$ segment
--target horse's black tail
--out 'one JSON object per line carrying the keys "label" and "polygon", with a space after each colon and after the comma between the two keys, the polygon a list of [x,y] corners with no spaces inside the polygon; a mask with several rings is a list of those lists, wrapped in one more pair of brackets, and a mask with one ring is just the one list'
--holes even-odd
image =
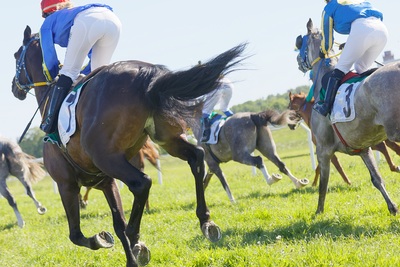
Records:
{"label": "horse's black tail", "polygon": [[199,64],[185,71],[171,72],[167,72],[159,77],[150,85],[146,95],[147,102],[152,104],[153,107],[164,112],[177,112],[184,116],[193,111],[188,111],[188,104],[181,102],[192,101],[193,106],[198,105],[201,101],[193,101],[202,96],[211,92],[218,87],[220,77],[232,71],[233,67],[245,59],[238,59],[246,48],[246,43],[237,46],[223,53],[203,64]]}
{"label": "horse's black tail", "polygon": [[256,126],[259,127],[265,126],[269,123],[273,125],[279,126],[286,125],[290,123],[293,124],[297,123],[299,119],[298,118],[295,112],[291,110],[287,110],[281,113],[278,112],[274,110],[266,110],[259,113],[253,114],[250,115],[250,117]]}

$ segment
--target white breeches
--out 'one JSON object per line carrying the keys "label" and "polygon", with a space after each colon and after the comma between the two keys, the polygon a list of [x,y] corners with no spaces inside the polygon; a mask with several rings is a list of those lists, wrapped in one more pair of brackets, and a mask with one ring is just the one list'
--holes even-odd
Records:
{"label": "white breeches", "polygon": [[109,64],[112,56],[118,43],[121,29],[121,23],[117,16],[113,12],[106,8],[102,7],[93,7],[79,13],[74,20],[74,24],[71,29],[63,66],[59,73],[69,77],[74,81],[77,79],[87,55],[92,48],[91,61],[91,71],[101,66]]}
{"label": "white breeches", "polygon": [[388,32],[386,27],[382,21],[374,17],[368,18],[356,19],[352,24],[350,33],[347,39],[345,46],[337,64],[335,67],[345,73],[349,72],[354,63],[354,68],[357,73],[362,73],[368,70],[383,50],[387,42]]}
{"label": "white breeches", "polygon": [[227,81],[221,80],[221,85],[215,91],[211,92],[205,96],[205,102],[203,108],[203,114],[211,114],[214,109],[215,109],[217,105],[219,105],[219,109],[223,112],[229,110],[229,103],[232,97],[233,85],[230,81]]}

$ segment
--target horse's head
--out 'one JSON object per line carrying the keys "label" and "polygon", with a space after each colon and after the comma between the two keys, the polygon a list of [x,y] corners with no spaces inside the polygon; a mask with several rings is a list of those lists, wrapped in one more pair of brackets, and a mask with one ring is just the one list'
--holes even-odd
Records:
{"label": "horse's head", "polygon": [[321,33],[318,29],[313,27],[313,23],[310,18],[306,25],[307,29],[307,34],[303,36],[299,35],[296,39],[295,45],[299,52],[297,58],[299,69],[304,73],[312,69],[315,63],[316,63],[321,59],[319,56],[319,51],[321,44],[322,37]]}
{"label": "horse's head", "polygon": [[42,70],[42,61],[43,61],[39,39],[37,34],[32,35],[31,30],[29,26],[27,26],[24,33],[23,45],[19,49],[14,55],[16,62],[16,73],[13,79],[12,84],[12,91],[15,97],[21,100],[25,99],[28,92],[31,88],[38,86],[44,86],[48,84]]}
{"label": "horse's head", "polygon": [[297,112],[299,111],[303,108],[306,103],[306,96],[304,92],[300,92],[299,94],[292,94],[290,91],[289,94],[289,104],[288,108]]}
{"label": "horse's head", "polygon": [[288,127],[292,130],[295,130],[299,125],[302,119],[301,115],[299,113],[300,109],[304,106],[306,102],[305,99],[306,97],[304,93],[302,92],[299,94],[292,94],[290,91],[289,94],[289,104],[288,109],[293,111],[296,117],[296,119],[293,119],[292,117],[292,122],[296,122],[294,123],[288,123]]}

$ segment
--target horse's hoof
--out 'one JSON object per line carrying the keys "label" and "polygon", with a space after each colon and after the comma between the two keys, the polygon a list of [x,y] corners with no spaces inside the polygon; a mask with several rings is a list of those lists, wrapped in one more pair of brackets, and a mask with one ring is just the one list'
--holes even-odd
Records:
{"label": "horse's hoof", "polygon": [[304,178],[300,180],[297,180],[296,187],[298,189],[304,187],[309,184],[309,180],[306,178]]}
{"label": "horse's hoof", "polygon": [[97,234],[93,237],[95,241],[99,248],[109,248],[113,247],[114,243],[114,239],[112,235],[108,232],[102,231],[101,233]]}
{"label": "horse's hoof", "polygon": [[279,181],[281,181],[282,177],[282,175],[278,174],[272,174],[271,178],[267,180],[267,182],[270,186],[271,185]]}
{"label": "horse's hoof", "polygon": [[47,209],[45,207],[41,206],[39,208],[38,206],[37,212],[41,215],[45,214],[47,211]]}
{"label": "horse's hoof", "polygon": [[80,200],[79,202],[81,209],[86,209],[86,208],[88,204],[88,202],[83,200]]}
{"label": "horse's hoof", "polygon": [[23,220],[19,221],[21,220],[18,220],[18,225],[21,229],[22,228],[25,226],[25,222]]}
{"label": "horse's hoof", "polygon": [[212,242],[216,242],[220,240],[222,236],[220,228],[212,221],[208,221],[203,224],[201,228],[202,231],[204,236],[210,241]]}
{"label": "horse's hoof", "polygon": [[397,166],[394,171],[395,172],[400,172],[400,166]]}
{"label": "horse's hoof", "polygon": [[137,245],[136,243],[133,249],[133,253],[136,259],[139,266],[143,266],[147,265],[150,261],[151,257],[151,255],[150,251],[143,242],[139,242]]}

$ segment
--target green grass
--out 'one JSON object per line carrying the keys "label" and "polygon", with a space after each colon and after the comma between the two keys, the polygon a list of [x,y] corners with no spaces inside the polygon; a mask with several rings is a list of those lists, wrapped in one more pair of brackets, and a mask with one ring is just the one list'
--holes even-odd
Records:
{"label": "green grass", "polygon": [[[195,197],[194,180],[186,163],[172,157],[162,157],[163,185],[157,184],[157,171],[148,164],[147,171],[154,181],[150,196],[151,211],[145,213],[142,221],[141,238],[151,250],[152,258],[149,266],[216,267],[241,266],[400,266],[400,223],[398,217],[391,216],[381,195],[372,185],[369,175],[360,158],[339,154],[340,160],[354,185],[348,187],[332,167],[331,176],[324,214],[316,216],[318,190],[310,186],[298,191],[286,176],[278,183],[269,187],[259,172],[253,177],[251,167],[232,162],[222,165],[237,203],[231,204],[217,179],[213,177],[205,194],[212,218],[221,228],[223,237],[219,242],[212,244],[202,236],[195,213]],[[68,238],[68,225],[59,195],[54,193],[50,177],[46,178],[33,186],[37,197],[49,210],[45,215],[38,215],[33,204],[18,181],[10,179],[8,183],[27,225],[21,230],[16,224],[15,215],[4,198],[0,198],[0,266],[20,267],[29,266],[125,266],[125,257],[121,244],[114,234],[116,243],[113,248],[94,251],[73,245]],[[305,133],[299,129],[294,132],[285,129],[273,132],[279,155],[294,175],[312,180],[313,176]],[[109,209],[101,192],[94,190],[90,194],[89,205],[81,214],[81,225],[86,236],[91,236],[103,230],[114,233]],[[396,203],[400,203],[399,194],[400,175],[391,173],[382,157],[379,167],[385,179],[388,191]],[[121,190],[126,215],[128,217],[133,197],[125,185]],[[266,161],[269,173],[279,172],[277,167]],[[400,163],[396,156],[395,162]]]}

